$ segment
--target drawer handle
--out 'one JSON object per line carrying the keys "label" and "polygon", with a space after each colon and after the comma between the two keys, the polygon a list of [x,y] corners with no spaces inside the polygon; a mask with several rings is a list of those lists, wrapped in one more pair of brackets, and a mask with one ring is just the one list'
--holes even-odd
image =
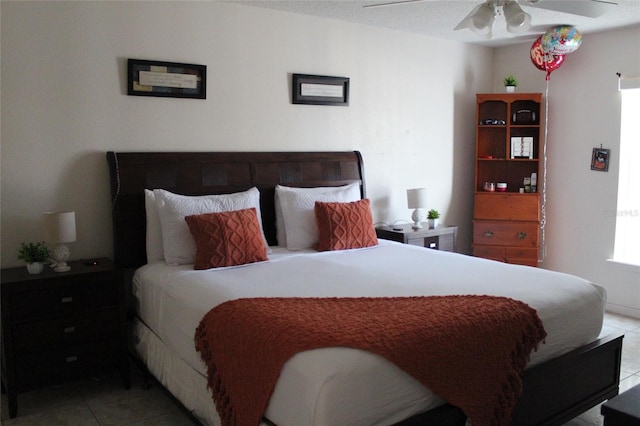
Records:
{"label": "drawer handle", "polygon": [[62,303],[69,303],[73,302],[73,297],[69,296],[65,297],[62,297],[61,302]]}
{"label": "drawer handle", "polygon": [[523,239],[526,238],[527,234],[526,232],[520,232],[517,234],[517,238],[519,239]]}
{"label": "drawer handle", "polygon": [[75,326],[71,326],[69,327],[65,327],[64,329],[64,333],[74,333],[76,331]]}
{"label": "drawer handle", "polygon": [[77,360],[77,356],[69,356],[67,357],[66,358],[66,362],[69,363],[76,362]]}
{"label": "drawer handle", "polygon": [[482,234],[486,237],[492,237],[494,234],[494,232],[492,231],[486,231]]}

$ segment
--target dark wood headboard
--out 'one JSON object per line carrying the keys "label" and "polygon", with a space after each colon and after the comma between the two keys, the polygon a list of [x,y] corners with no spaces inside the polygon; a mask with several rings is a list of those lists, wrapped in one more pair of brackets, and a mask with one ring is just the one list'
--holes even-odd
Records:
{"label": "dark wood headboard", "polygon": [[358,151],[345,152],[116,152],[107,152],[111,185],[114,246],[114,260],[122,267],[137,267],[146,263],[146,250],[145,246],[146,222],[144,199],[144,189],[163,189],[183,195],[198,195],[223,194],[247,190],[255,186],[260,190],[262,220],[266,238],[271,246],[277,244],[276,237],[274,195],[277,184],[297,187],[338,186],[356,182],[360,182],[362,198],[366,195],[362,157]]}

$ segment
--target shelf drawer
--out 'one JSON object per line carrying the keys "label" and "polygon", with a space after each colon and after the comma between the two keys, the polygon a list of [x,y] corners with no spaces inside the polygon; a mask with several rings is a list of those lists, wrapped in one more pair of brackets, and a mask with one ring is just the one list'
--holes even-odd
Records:
{"label": "shelf drawer", "polygon": [[504,262],[506,257],[506,252],[504,247],[498,246],[474,245],[473,248],[473,256],[478,257]]}
{"label": "shelf drawer", "polygon": [[119,333],[120,321],[120,313],[118,308],[103,309],[87,314],[43,320],[16,323],[13,328],[14,334],[14,351],[19,352],[24,352],[47,348],[72,344],[84,341],[103,339],[110,336],[115,336]]}
{"label": "shelf drawer", "polygon": [[487,193],[479,193],[475,195],[474,210],[474,219],[504,220],[519,221],[540,221],[540,197],[535,194],[509,194]]}
{"label": "shelf drawer", "polygon": [[539,233],[538,222],[518,222],[496,221],[474,221],[473,243],[476,244],[506,246],[527,247],[535,248],[538,247]]}
{"label": "shelf drawer", "polygon": [[520,263],[520,261],[531,261],[537,264],[539,251],[538,248],[511,247],[510,247],[506,247],[506,257],[508,262],[513,263]]}
{"label": "shelf drawer", "polygon": [[118,361],[122,351],[117,339],[109,339],[88,344],[72,346],[63,348],[26,354],[16,358],[16,369],[19,373],[17,388],[29,388],[43,384],[60,382],[75,377],[79,377],[104,368]]}
{"label": "shelf drawer", "polygon": [[103,307],[118,306],[118,288],[112,279],[104,279],[89,283],[85,283],[73,286],[65,286],[13,293],[11,297],[12,319],[17,320],[36,319],[75,314],[79,312],[88,311]]}

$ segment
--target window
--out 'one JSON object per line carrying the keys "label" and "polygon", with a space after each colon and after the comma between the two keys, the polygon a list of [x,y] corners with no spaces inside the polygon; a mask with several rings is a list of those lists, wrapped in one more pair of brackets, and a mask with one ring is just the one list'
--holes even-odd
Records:
{"label": "window", "polygon": [[640,265],[640,119],[640,81],[627,85],[636,87],[621,90],[621,129],[618,201],[616,216],[616,232],[615,237],[614,260],[631,264]]}

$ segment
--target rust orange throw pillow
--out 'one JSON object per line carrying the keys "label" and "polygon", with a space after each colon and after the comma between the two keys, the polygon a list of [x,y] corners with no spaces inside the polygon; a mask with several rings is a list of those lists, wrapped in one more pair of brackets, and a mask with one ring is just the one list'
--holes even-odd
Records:
{"label": "rust orange throw pillow", "polygon": [[317,250],[322,251],[351,249],[375,246],[378,242],[372,218],[369,199],[346,203],[334,202],[315,202],[315,213],[319,236]]}
{"label": "rust orange throw pillow", "polygon": [[199,270],[220,267],[241,265],[255,262],[268,260],[267,254],[255,207],[242,210],[186,216],[185,219],[196,244],[196,252],[194,269]]}

